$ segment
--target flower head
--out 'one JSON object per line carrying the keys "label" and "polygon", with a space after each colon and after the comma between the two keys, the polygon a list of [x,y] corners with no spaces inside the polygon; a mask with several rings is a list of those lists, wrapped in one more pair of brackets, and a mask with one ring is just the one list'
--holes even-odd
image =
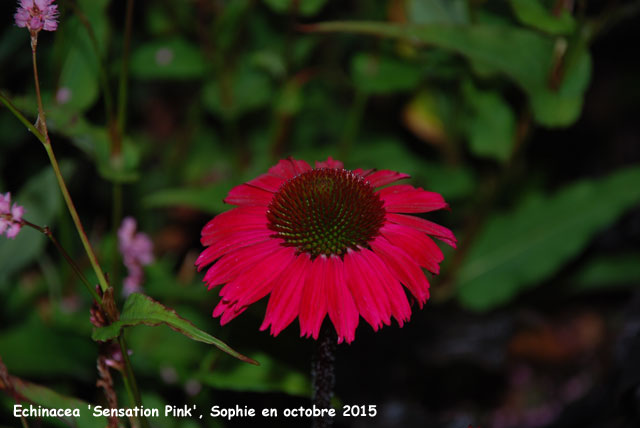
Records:
{"label": "flower head", "polygon": [[270,294],[266,315],[261,330],[269,328],[275,337],[298,316],[302,336],[317,338],[324,318],[328,315],[336,330],[339,341],[353,342],[360,315],[376,330],[384,325],[389,325],[392,317],[401,325],[410,318],[411,310],[403,285],[409,290],[421,307],[429,297],[429,284],[422,267],[436,274],[444,256],[429,234],[455,247],[455,238],[450,230],[424,219],[399,213],[423,213],[448,207],[441,195],[408,185],[396,185],[380,188],[410,176],[389,170],[345,170],[341,162],[329,158],[326,162],[316,162],[315,169],[303,161],[290,158],[281,161],[266,173],[231,190],[224,202],[238,206],[213,218],[202,230],[202,244],[207,246],[196,262],[199,270],[213,262],[204,278],[210,289],[225,283],[220,292],[221,300],[212,313],[225,324],[246,310],[249,305]]}
{"label": "flower head", "polygon": [[153,262],[153,245],[149,236],[141,232],[136,233],[137,225],[136,220],[132,217],[125,217],[118,231],[118,237],[119,249],[123,257],[123,262],[128,270],[128,275],[123,282],[123,294],[126,296],[134,292],[141,291],[141,285],[144,280],[144,275],[143,266],[147,265]]}
{"label": "flower head", "polygon": [[7,238],[14,239],[22,228],[22,217],[24,213],[24,208],[14,203],[11,208],[11,196],[9,192],[4,195],[0,194],[0,235],[1,235],[6,233]]}
{"label": "flower head", "polygon": [[50,31],[56,31],[58,24],[57,20],[58,16],[58,6],[53,4],[54,0],[20,0],[18,8],[14,16],[15,22],[18,27],[25,27],[34,34],[41,30]]}

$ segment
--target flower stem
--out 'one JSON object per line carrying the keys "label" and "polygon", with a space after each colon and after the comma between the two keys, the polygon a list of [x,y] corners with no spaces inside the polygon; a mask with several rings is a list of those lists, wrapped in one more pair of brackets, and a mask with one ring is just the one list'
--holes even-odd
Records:
{"label": "flower stem", "polygon": [[[122,332],[118,338],[118,340],[124,364],[124,376],[123,376],[125,387],[131,400],[138,408],[142,408],[142,404],[141,397],[131,363],[128,354],[128,348]],[[139,419],[142,428],[149,428],[149,424],[147,418],[144,416],[140,416]]]}
{"label": "flower stem", "polygon": [[33,69],[35,85],[37,103],[38,107],[38,117],[36,123],[36,127],[42,134],[47,142],[47,143],[51,144],[48,135],[48,131],[46,125],[46,119],[43,106],[39,82],[36,57],[37,39],[37,33],[31,35],[32,57]]}
{"label": "flower stem", "polygon": [[[331,407],[331,401],[335,384],[335,353],[337,338],[335,333],[330,326],[325,323],[322,327],[316,345],[312,359],[313,404],[320,409],[327,409]],[[322,417],[314,418],[312,428],[327,428],[333,425],[332,417],[326,416]]]}
{"label": "flower stem", "polygon": [[21,223],[26,226],[30,227],[46,235],[56,248],[60,252],[77,276],[83,283],[89,292],[98,304],[102,307],[102,299],[91,284],[89,282],[75,262],[57,240],[53,235],[49,227],[48,226],[42,227],[25,220],[21,220]]}

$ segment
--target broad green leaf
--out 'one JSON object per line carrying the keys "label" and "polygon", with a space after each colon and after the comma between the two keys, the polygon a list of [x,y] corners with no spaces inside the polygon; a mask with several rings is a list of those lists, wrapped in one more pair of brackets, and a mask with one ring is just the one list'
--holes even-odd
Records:
{"label": "broad green leaf", "polygon": [[[36,376],[40,377],[53,376],[69,376],[74,378],[91,379],[94,373],[97,351],[94,344],[86,337],[80,336],[54,326],[44,325],[42,320],[36,316],[32,316],[15,327],[4,330],[0,333],[0,354],[11,373],[21,376]],[[69,350],[73,350],[72,354]]]}
{"label": "broad green leaf", "polygon": [[200,188],[192,187],[166,189],[155,192],[147,196],[143,200],[143,204],[148,207],[187,206],[201,210],[210,213],[218,213],[230,209],[229,205],[224,204],[223,200],[232,186],[227,181],[222,181],[209,186]]}
{"label": "broad green leaf", "polygon": [[191,79],[201,77],[205,71],[205,61],[203,55],[196,46],[181,38],[175,38],[162,41],[157,40],[144,45],[133,52],[131,59],[131,72],[133,76],[143,79]]}
{"label": "broad green leaf", "polygon": [[463,92],[469,112],[466,118],[464,128],[472,150],[477,156],[489,157],[503,162],[507,160],[511,154],[516,132],[516,118],[511,108],[498,92],[488,90],[484,91],[474,87],[472,83],[467,81],[463,86]]}
{"label": "broad green leaf", "polygon": [[571,290],[578,291],[605,290],[622,286],[640,286],[640,253],[636,252],[612,256],[602,256],[590,261],[586,266],[575,274],[570,280],[572,285]]}
{"label": "broad green leaf", "polygon": [[411,22],[420,24],[435,23],[453,23],[460,24],[467,23],[469,19],[468,1],[464,0],[407,0],[407,16]]}
{"label": "broad green leaf", "polygon": [[[318,13],[322,8],[326,4],[327,0],[305,0],[303,1],[298,1],[298,12],[303,16],[312,16]],[[274,12],[281,13],[288,13],[292,11],[292,6],[296,0],[263,0]]]}
{"label": "broad green leaf", "polygon": [[598,232],[614,221],[628,209],[640,203],[640,167],[633,167],[618,171],[601,180],[584,180],[568,186],[551,196],[536,195],[525,200],[511,212],[494,216],[480,233],[459,273],[457,286],[458,298],[465,307],[477,310],[488,310],[505,303],[522,291],[538,284],[578,254]]}
{"label": "broad green leaf", "polygon": [[212,79],[204,87],[202,96],[204,105],[212,114],[218,115],[226,119],[235,118],[240,116],[245,113],[258,109],[267,105],[271,99],[272,93],[272,88],[269,78],[263,73],[259,72],[252,67],[248,66],[240,66],[238,70],[231,74],[230,81],[226,82],[219,79]]}
{"label": "broad green leaf", "polygon": [[269,392],[282,392],[292,395],[307,397],[311,394],[311,386],[308,377],[285,366],[263,352],[251,356],[262,363],[259,367],[243,364],[237,364],[231,361],[224,365],[216,366],[214,370],[204,370],[198,378],[202,383],[215,388],[238,391]]}
{"label": "broad green leaf", "polygon": [[[41,226],[51,225],[62,205],[61,194],[53,170],[47,166],[43,171],[31,177],[21,191],[16,194],[12,194],[12,201],[25,208],[24,219]],[[9,276],[23,268],[35,260],[45,247],[47,239],[43,234],[28,227],[23,227],[15,239],[11,240],[4,237],[0,240],[0,286],[4,286]],[[62,161],[61,168],[64,177],[69,177],[72,169],[70,164]]]}
{"label": "broad green leaf", "polygon": [[[61,419],[69,426],[74,426],[80,428],[104,428],[108,423],[106,418],[101,416],[97,417],[93,416],[92,411],[88,409],[89,404],[82,400],[76,398],[63,395],[46,387],[20,379],[16,377],[12,377],[12,383],[16,392],[37,406],[52,409],[80,409],[80,417],[76,418],[72,417],[62,417]],[[30,403],[22,402],[23,407],[28,407]],[[2,382],[0,379],[0,386]]]}
{"label": "broad green leaf", "polygon": [[353,57],[351,65],[351,74],[354,85],[360,90],[365,93],[376,94],[386,94],[401,91],[407,91],[415,88],[419,83],[421,79],[421,75],[420,68],[414,64],[410,64],[391,57],[380,56],[376,56],[366,53],[359,53]]}
{"label": "broad green leaf", "polygon": [[508,25],[463,25],[429,24],[424,25],[406,24],[402,25],[382,22],[362,22],[336,21],[313,25],[308,28],[312,31],[323,32],[346,32],[394,38],[437,47],[461,54],[471,60],[475,66],[483,69],[483,75],[490,71],[497,72],[507,76],[525,91],[530,99],[535,119],[544,126],[567,126],[578,118],[582,107],[583,95],[589,81],[591,65],[589,53],[586,49],[581,49],[565,70],[562,81],[557,89],[550,88],[549,79],[553,66],[554,40],[536,32]]}
{"label": "broad green leaf", "polygon": [[144,324],[150,326],[155,326],[163,324],[184,335],[194,340],[213,345],[224,352],[241,360],[253,364],[258,364],[257,362],[239,353],[231,348],[223,342],[196,327],[189,321],[181,317],[173,310],[164,306],[158,302],[147,296],[137,293],[133,293],[127,298],[119,320],[106,327],[98,328],[92,333],[92,338],[97,341],[107,341],[113,339],[119,335],[122,328],[127,327]]}
{"label": "broad green leaf", "polygon": [[567,35],[573,33],[576,28],[576,22],[567,10],[563,10],[559,16],[553,15],[549,9],[539,0],[510,0],[511,6],[516,16],[520,22],[533,28],[555,35]]}
{"label": "broad green leaf", "polygon": [[98,98],[99,88],[99,79],[100,55],[105,55],[106,43],[109,32],[109,26],[106,14],[108,0],[83,0],[78,2],[78,6],[86,17],[90,24],[101,52],[96,52],[95,48],[84,25],[74,15],[62,22],[62,36],[68,46],[68,50],[62,66],[58,85],[60,89],[67,91],[66,100],[62,103],[69,111],[84,111],[93,105]]}

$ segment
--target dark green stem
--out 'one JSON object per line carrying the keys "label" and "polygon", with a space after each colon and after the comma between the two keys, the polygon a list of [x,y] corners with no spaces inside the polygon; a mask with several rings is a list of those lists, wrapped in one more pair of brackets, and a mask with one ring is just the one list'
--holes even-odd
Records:
{"label": "dark green stem", "polygon": [[354,96],[354,100],[348,115],[344,131],[340,143],[339,148],[340,158],[345,162],[348,158],[358,134],[364,113],[368,97],[365,93],[357,89],[356,90]]}
{"label": "dark green stem", "polygon": [[[335,332],[332,328],[331,324],[325,323],[322,327],[316,345],[312,359],[312,369],[313,395],[312,400],[317,409],[329,409],[331,406],[331,401],[335,384],[335,354],[337,339]],[[333,419],[328,416],[322,417],[314,418],[312,428],[330,428],[333,424]]]}

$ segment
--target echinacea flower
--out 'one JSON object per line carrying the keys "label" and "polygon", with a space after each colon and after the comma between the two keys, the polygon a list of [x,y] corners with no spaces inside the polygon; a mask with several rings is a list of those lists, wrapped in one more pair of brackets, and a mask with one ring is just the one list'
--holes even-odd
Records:
{"label": "echinacea flower", "polygon": [[9,192],[4,195],[0,194],[0,235],[7,233],[6,234],[7,238],[14,239],[22,228],[22,217],[24,213],[24,208],[15,203],[11,207],[11,196]]}
{"label": "echinacea flower", "polygon": [[41,30],[50,31],[56,31],[58,24],[57,20],[58,14],[57,5],[53,4],[55,0],[20,0],[18,8],[14,16],[15,22],[18,27],[25,27],[34,34]]}
{"label": "echinacea flower", "polygon": [[123,282],[123,295],[127,296],[132,293],[141,291],[141,285],[144,280],[144,275],[143,266],[147,265],[153,262],[153,245],[149,236],[141,232],[136,232],[137,226],[136,220],[132,217],[125,217],[118,231],[118,237],[119,249],[123,257],[123,262],[128,270],[128,275]]}
{"label": "echinacea flower", "polygon": [[203,228],[201,242],[206,248],[195,262],[199,270],[215,261],[203,278],[209,289],[225,283],[220,292],[221,299],[212,314],[224,325],[247,309],[249,305],[271,293],[261,331],[270,327],[272,336],[278,334],[298,316],[302,336],[317,338],[324,318],[328,314],[340,341],[353,342],[360,315],[376,331],[384,325],[389,325],[393,316],[401,327],[410,318],[411,310],[403,285],[408,289],[421,307],[429,297],[429,284],[422,268],[438,274],[443,255],[429,234],[455,247],[456,239],[450,230],[422,218],[400,213],[421,213],[447,208],[441,195],[408,185],[385,186],[410,176],[389,170],[345,170],[342,163],[330,158],[324,162],[316,162],[314,169],[304,161],[291,158],[282,160],[265,174],[232,189],[224,201],[238,207],[218,215]]}

